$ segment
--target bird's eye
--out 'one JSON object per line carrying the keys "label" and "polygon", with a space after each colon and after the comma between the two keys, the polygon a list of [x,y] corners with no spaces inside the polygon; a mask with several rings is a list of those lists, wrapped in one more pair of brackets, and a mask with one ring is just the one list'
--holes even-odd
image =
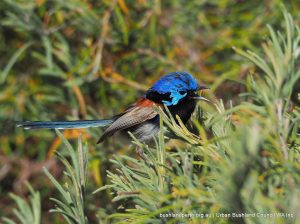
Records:
{"label": "bird's eye", "polygon": [[178,92],[182,95],[185,94],[185,91],[180,91]]}

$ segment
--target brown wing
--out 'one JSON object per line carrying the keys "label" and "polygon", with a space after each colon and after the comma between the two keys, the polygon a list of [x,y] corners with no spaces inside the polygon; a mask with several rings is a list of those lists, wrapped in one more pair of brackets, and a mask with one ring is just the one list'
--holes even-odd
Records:
{"label": "brown wing", "polygon": [[155,109],[154,107],[155,103],[147,99],[143,98],[142,98],[135,104],[130,107],[119,117],[105,130],[103,134],[100,138],[97,143],[101,142],[106,138],[113,135],[115,132],[129,128],[145,121],[153,118],[158,114]]}

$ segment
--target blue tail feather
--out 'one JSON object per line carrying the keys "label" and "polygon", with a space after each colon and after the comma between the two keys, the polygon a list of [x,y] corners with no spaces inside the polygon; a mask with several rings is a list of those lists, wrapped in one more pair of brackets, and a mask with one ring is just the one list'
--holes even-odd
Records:
{"label": "blue tail feather", "polygon": [[16,122],[17,127],[22,127],[25,129],[72,129],[81,128],[98,127],[102,127],[110,125],[113,121],[113,119],[104,119],[102,120],[88,120],[68,121],[34,121]]}

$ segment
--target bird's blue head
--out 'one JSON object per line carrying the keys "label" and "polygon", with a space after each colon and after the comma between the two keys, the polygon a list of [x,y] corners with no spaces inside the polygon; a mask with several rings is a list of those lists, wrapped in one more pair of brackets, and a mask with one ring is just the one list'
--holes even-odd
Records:
{"label": "bird's blue head", "polygon": [[188,73],[184,71],[185,72],[174,72],[166,75],[162,77],[147,91],[146,96],[147,97],[151,99],[152,98],[156,98],[158,99],[167,106],[177,105],[178,102],[186,96],[189,92],[193,92],[205,88],[202,86],[198,85],[197,81],[193,76]]}

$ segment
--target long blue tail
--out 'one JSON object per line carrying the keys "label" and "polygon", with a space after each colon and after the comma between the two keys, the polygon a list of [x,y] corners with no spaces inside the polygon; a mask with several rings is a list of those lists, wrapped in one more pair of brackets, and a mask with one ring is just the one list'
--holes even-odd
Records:
{"label": "long blue tail", "polygon": [[74,129],[81,128],[98,127],[102,127],[110,125],[114,120],[112,119],[104,119],[102,120],[88,120],[68,121],[34,121],[16,122],[17,127],[22,127],[25,129]]}

